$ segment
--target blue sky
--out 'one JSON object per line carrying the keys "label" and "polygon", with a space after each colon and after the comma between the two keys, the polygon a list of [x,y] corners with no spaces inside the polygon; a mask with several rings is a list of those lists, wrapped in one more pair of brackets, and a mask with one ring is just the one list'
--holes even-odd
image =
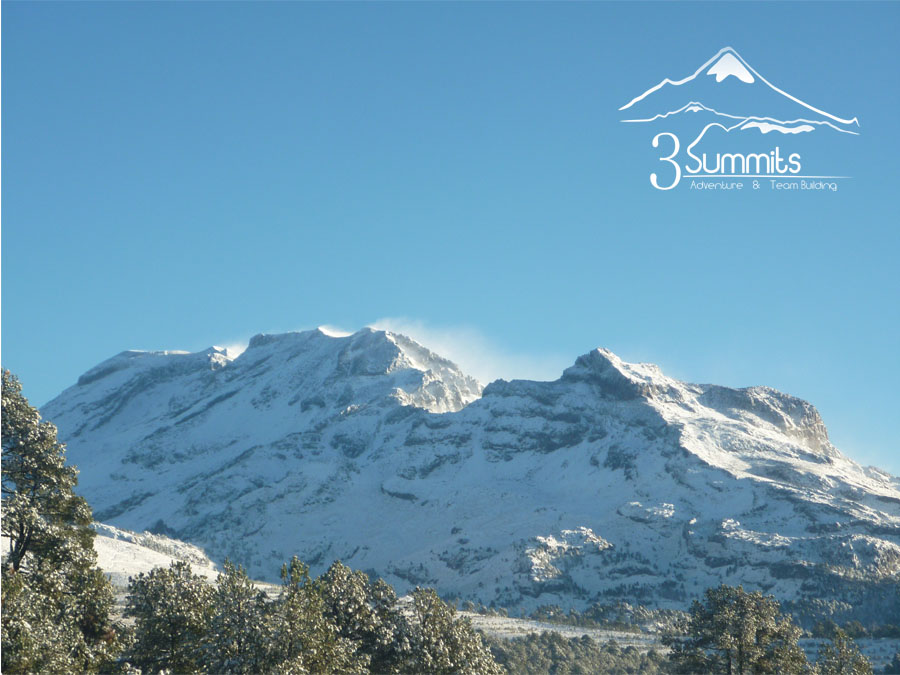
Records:
{"label": "blue sky", "polygon": [[[900,473],[896,420],[900,397],[900,235],[898,229],[900,67],[900,3],[545,4],[3,3],[2,358],[38,405],[48,401],[94,364],[124,349],[189,349],[246,341],[252,334],[330,325],[353,329],[372,323],[404,328],[482,376],[553,378],[580,354],[602,344],[628,360],[653,361],[678,378],[737,386],[766,384],[810,400],[819,408],[836,444],[853,458]],[[835,161],[854,175],[833,194],[659,192],[649,187],[648,138],[622,126],[617,108],[663,78],[687,76],[725,45],[732,45],[759,73],[797,97],[841,117],[859,117],[861,134]]]}

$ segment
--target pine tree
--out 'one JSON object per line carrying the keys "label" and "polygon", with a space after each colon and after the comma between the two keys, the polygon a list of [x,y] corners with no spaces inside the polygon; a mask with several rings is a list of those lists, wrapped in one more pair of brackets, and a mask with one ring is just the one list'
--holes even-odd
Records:
{"label": "pine tree", "polygon": [[201,663],[207,672],[223,674],[249,674],[262,672],[265,668],[269,651],[268,610],[265,594],[254,586],[243,569],[226,560],[224,564],[224,572],[218,576],[215,590],[212,595],[212,613],[202,645]]}
{"label": "pine tree", "polygon": [[351,640],[341,635],[339,627],[327,614],[322,584],[311,580],[308,567],[295,557],[281,571],[282,589],[270,617],[272,647],[269,658],[270,670],[285,675],[298,675],[306,673],[324,673],[328,672],[359,673],[367,672],[368,658],[357,652],[357,646]]}
{"label": "pine tree", "polygon": [[337,560],[316,582],[324,599],[326,616],[338,627],[341,636],[353,642],[359,652],[369,659],[371,670],[380,673],[403,673],[410,656],[409,625],[397,606],[397,597],[392,587],[381,579],[372,584],[366,574],[360,571],[354,571]]}
{"label": "pine tree", "polygon": [[202,643],[209,629],[212,612],[213,591],[203,578],[193,573],[187,562],[175,561],[167,568],[158,568],[130,579],[125,615],[135,619],[135,640],[129,654],[129,661],[146,673],[156,673],[166,670],[182,673],[199,670],[202,653]]}
{"label": "pine tree", "polygon": [[819,648],[816,665],[818,675],[871,675],[873,671],[871,664],[860,652],[853,640],[848,636],[846,632],[838,628],[834,630],[832,640]]}
{"label": "pine tree", "polygon": [[21,393],[21,383],[5,369],[2,374],[2,535],[9,538],[9,551],[4,557],[3,571],[2,668],[4,672],[60,671],[65,670],[92,672],[109,666],[121,647],[122,628],[114,625],[109,617],[114,597],[109,583],[95,564],[91,511],[86,502],[73,493],[78,471],[65,463],[65,448],[57,439],[57,430],[52,423],[42,422],[38,412]]}
{"label": "pine tree", "polygon": [[59,615],[58,601],[47,594],[35,591],[22,574],[10,574],[5,568],[2,583],[2,673],[64,672],[77,670],[73,656],[81,647],[82,640],[73,621],[58,621]]}
{"label": "pine tree", "polygon": [[434,590],[417,588],[413,593],[414,618],[413,623],[413,656],[412,671],[432,673],[436,675],[451,674],[468,675],[499,675],[504,672],[502,667],[495,662],[488,648],[483,645],[481,638],[472,628],[468,619],[455,620],[455,609],[443,602]]}
{"label": "pine tree", "polygon": [[399,608],[397,595],[393,587],[382,579],[377,579],[375,583],[369,586],[369,597],[379,627],[369,647],[371,658],[371,668],[373,672],[388,673],[398,673],[407,672],[412,658],[411,629],[410,622]]}
{"label": "pine tree", "polygon": [[802,673],[808,671],[808,664],[804,653],[797,643],[801,632],[788,617],[782,616],[778,602],[757,592],[747,593],[743,588],[723,585],[717,588],[707,589],[704,602],[693,601],[686,629],[690,637],[686,640],[670,639],[666,641],[672,649],[671,658],[678,672],[696,673],[707,672],[722,672],[734,675],[757,672]]}

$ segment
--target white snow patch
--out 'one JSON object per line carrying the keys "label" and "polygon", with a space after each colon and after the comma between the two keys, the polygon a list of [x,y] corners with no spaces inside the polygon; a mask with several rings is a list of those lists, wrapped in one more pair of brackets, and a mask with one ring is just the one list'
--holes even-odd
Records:
{"label": "white snow patch", "polygon": [[707,71],[707,75],[716,75],[716,82],[721,82],[729,76],[733,76],[745,83],[752,83],[756,80],[746,68],[732,53],[727,52]]}
{"label": "white snow patch", "polygon": [[194,573],[214,581],[220,571],[199,547],[163,536],[145,532],[140,534],[117,528],[101,523],[94,523],[93,527],[98,536],[94,537],[94,548],[98,557],[97,564],[107,575],[113,585],[119,587],[127,587],[129,578],[159,567],[168,567],[172,562],[179,561],[187,562]]}
{"label": "white snow patch", "polygon": [[763,121],[749,121],[740,127],[744,130],[755,128],[759,129],[763,134],[767,134],[773,131],[777,131],[783,134],[796,134],[814,131],[814,127],[808,124],[802,124],[794,127],[790,127]]}
{"label": "white snow patch", "polygon": [[353,332],[351,331],[347,331],[342,329],[327,325],[322,325],[318,327],[319,331],[326,335],[330,337],[340,338],[352,336]]}

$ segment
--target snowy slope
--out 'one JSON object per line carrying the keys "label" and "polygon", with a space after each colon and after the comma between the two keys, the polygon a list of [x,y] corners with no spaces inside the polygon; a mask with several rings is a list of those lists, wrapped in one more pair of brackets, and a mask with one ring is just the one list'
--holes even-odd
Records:
{"label": "snowy slope", "polygon": [[79,488],[102,520],[123,528],[161,532],[203,546],[216,561],[230,556],[257,577],[275,581],[281,563],[296,553],[320,573],[334,558],[385,577],[402,592],[414,585],[433,585],[444,595],[526,609],[549,603],[578,607],[618,600],[679,608],[715,582],[742,583],[823,611],[900,612],[900,481],[882,471],[858,466],[830,444],[820,416],[810,404],[767,388],[734,389],[678,382],[647,364],[627,364],[603,349],[582,356],[554,382],[496,381],[483,389],[452,364],[403,336],[366,329],[344,338],[317,331],[256,337],[237,359],[215,348],[194,354],[125,352],[97,366],[44,408],[81,471]]}
{"label": "snowy slope", "polygon": [[97,554],[97,565],[107,576],[117,590],[127,588],[129,579],[158,567],[169,567],[173,562],[180,561],[188,563],[194,573],[214,581],[221,570],[206,555],[201,549],[190,544],[147,532],[140,534],[124,530],[100,523],[93,523],[97,535],[94,539],[94,549]]}

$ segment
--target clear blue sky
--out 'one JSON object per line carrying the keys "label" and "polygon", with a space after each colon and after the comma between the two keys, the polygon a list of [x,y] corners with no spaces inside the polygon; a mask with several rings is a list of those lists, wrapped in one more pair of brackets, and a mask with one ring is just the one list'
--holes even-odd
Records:
{"label": "clear blue sky", "polygon": [[[578,355],[602,344],[629,360],[651,360],[681,379],[738,386],[766,384],[808,399],[820,409],[836,444],[853,458],[900,473],[897,414],[900,403],[900,238],[899,230],[900,3],[546,4],[2,3],[2,358],[36,404],[47,402],[91,366],[124,349],[191,349],[246,340],[251,334],[330,324],[353,329],[387,317],[402,318],[439,342],[480,341],[481,369],[505,375],[553,375]],[[662,78],[686,76],[723,46],[733,45],[758,72],[802,99],[839,116],[858,116],[862,131],[853,150],[854,177],[835,194],[698,194],[652,191],[616,109]],[[464,361],[467,346],[449,345]]]}

